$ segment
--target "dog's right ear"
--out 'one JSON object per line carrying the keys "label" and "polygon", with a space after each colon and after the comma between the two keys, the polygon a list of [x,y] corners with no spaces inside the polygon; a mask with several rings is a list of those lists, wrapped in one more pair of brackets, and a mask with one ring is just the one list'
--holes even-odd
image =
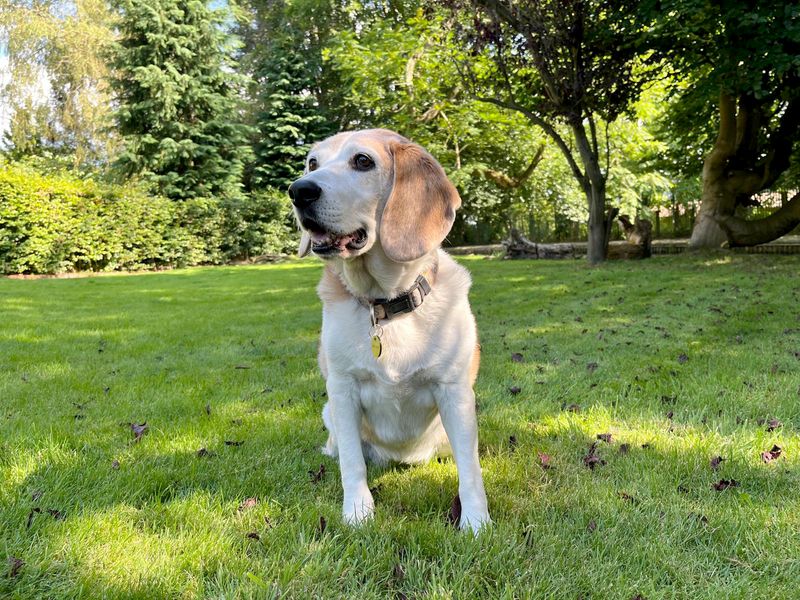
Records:
{"label": "dog's right ear", "polygon": [[309,234],[305,231],[301,231],[301,237],[298,250],[298,257],[302,258],[309,254],[311,246],[311,239]]}

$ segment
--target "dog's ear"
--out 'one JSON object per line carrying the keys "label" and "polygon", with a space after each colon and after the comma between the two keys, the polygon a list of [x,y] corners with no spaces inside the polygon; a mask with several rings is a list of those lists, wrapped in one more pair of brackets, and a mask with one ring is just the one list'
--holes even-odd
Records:
{"label": "dog's ear", "polygon": [[311,239],[309,234],[305,231],[301,231],[301,237],[298,250],[298,257],[302,258],[306,256],[309,252],[311,247]]}
{"label": "dog's ear", "polygon": [[449,180],[440,164],[426,151],[415,143],[405,142],[393,142],[389,147],[394,166],[394,180],[392,189],[383,211],[379,228],[380,242],[387,256],[396,263],[414,260],[428,253],[440,244],[452,227],[456,210],[461,206],[461,200],[455,187]]}

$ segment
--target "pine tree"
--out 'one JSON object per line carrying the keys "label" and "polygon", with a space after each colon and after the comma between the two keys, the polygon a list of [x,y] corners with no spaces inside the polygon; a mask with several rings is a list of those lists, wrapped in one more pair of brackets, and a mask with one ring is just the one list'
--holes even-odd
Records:
{"label": "pine tree", "polygon": [[284,189],[302,173],[305,155],[311,144],[334,133],[338,127],[320,102],[321,79],[324,75],[322,56],[323,37],[327,35],[332,17],[330,4],[325,1],[313,2],[298,7],[281,0],[255,0],[251,3],[253,27],[249,22],[242,32],[248,46],[247,61],[253,75],[253,119],[256,130],[253,146],[255,156],[248,173],[249,186],[255,190],[267,186]]}
{"label": "pine tree", "polygon": [[250,151],[247,143],[248,129],[240,122],[237,92],[242,79],[234,74],[230,61],[229,37],[224,32],[219,14],[209,9],[202,0],[121,0],[120,38],[114,49],[116,72],[114,84],[119,104],[116,114],[116,122],[126,148],[116,163],[126,175],[137,174],[152,182],[159,193],[176,200],[204,197],[236,197],[240,192],[242,173]]}

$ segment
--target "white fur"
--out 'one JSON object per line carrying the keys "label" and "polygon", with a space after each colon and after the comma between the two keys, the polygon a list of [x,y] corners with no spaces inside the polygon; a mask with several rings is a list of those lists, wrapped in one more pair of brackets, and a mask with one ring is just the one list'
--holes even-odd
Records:
{"label": "white fur", "polygon": [[[475,322],[468,303],[469,273],[438,248],[408,264],[392,262],[383,251],[377,232],[383,205],[392,188],[391,166],[375,149],[380,137],[368,132],[339,135],[315,147],[309,155],[316,157],[320,168],[306,175],[323,188],[318,214],[320,222],[342,233],[365,226],[369,241],[365,247],[326,261],[350,294],[323,294],[323,312],[320,359],[329,399],[323,410],[324,423],[330,433],[324,452],[339,457],[344,494],[343,511],[345,521],[356,524],[373,515],[374,503],[367,483],[365,458],[381,463],[388,461],[414,463],[426,461],[438,454],[453,454],[457,466],[462,507],[461,526],[475,531],[490,521],[478,457],[477,424],[470,369],[477,342]],[[376,360],[371,351],[369,311],[354,297],[391,298],[408,289],[418,275],[436,264],[439,268],[433,280],[432,291],[417,310],[382,323],[383,356]],[[376,159],[376,170],[365,173],[355,172],[347,166],[352,153],[367,149]]]}

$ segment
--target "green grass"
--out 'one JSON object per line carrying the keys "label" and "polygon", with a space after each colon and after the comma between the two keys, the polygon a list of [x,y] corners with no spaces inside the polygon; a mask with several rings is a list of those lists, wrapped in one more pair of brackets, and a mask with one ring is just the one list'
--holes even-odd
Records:
{"label": "green grass", "polygon": [[[663,257],[640,263],[620,262],[593,269],[580,262],[509,262],[464,258],[474,277],[472,300],[484,349],[477,387],[482,462],[494,527],[477,539],[448,527],[445,518],[456,489],[456,469],[450,460],[417,467],[370,468],[370,485],[378,486],[376,519],[362,529],[348,529],[339,518],[341,491],[337,464],[317,451],[325,439],[320,416],[324,386],[314,364],[321,311],[314,290],[321,268],[316,262],[62,280],[0,281],[0,598],[395,598],[634,598],[794,598],[800,588],[800,364],[800,286],[797,258],[737,255],[732,257]],[[599,442],[597,452],[607,464],[590,471],[582,461],[597,433],[613,433],[613,443]],[[784,448],[780,459],[766,465],[759,455],[776,444]],[[147,422],[150,431],[134,444],[131,423]],[[740,481],[739,487],[717,492],[711,485],[723,478]],[[6,556],[25,561],[14,578],[9,576]],[[760,420],[776,417],[784,424],[771,433]],[[322,463],[327,470],[318,484],[309,477]],[[708,463],[716,454],[726,458],[715,473]],[[542,469],[538,452],[551,456],[552,469]],[[253,496],[259,503],[240,511],[240,504]]]}

